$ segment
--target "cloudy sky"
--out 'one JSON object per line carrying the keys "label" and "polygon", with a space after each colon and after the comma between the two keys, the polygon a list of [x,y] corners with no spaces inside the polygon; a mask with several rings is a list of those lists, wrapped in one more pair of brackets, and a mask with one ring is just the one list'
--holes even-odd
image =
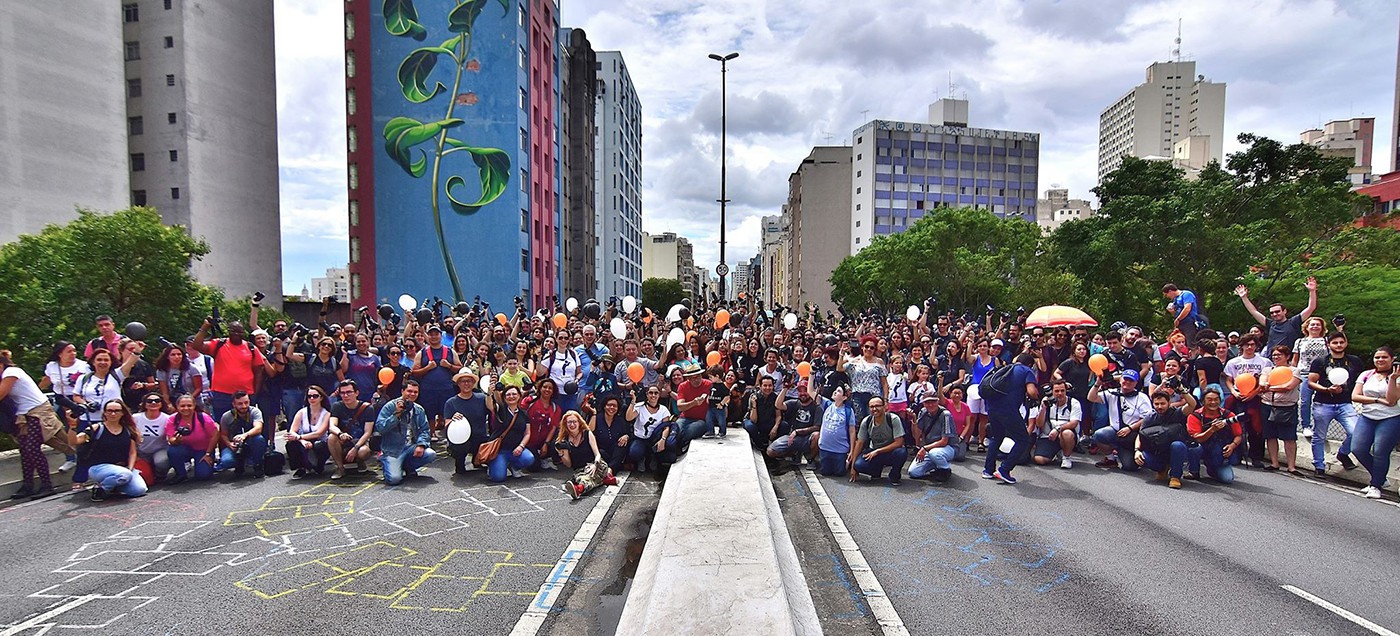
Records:
{"label": "cloudy sky", "polygon": [[[647,232],[675,231],[692,239],[697,264],[712,268],[717,263],[720,93],[719,68],[706,54],[738,51],[729,71],[728,256],[731,266],[758,250],[760,216],[780,213],[790,175],[813,145],[849,143],[850,132],[869,118],[925,121],[929,102],[948,94],[950,80],[970,100],[972,126],[1041,132],[1041,189],[1060,183],[1075,197],[1088,197],[1095,182],[1098,113],[1144,78],[1146,65],[1170,58],[1179,19],[1182,26],[1182,56],[1197,61],[1197,72],[1227,84],[1226,133],[1253,132],[1292,143],[1299,132],[1337,118],[1376,117],[1376,173],[1392,169],[1384,149],[1392,126],[1400,7],[1394,0],[1017,0],[947,1],[869,0],[859,3],[820,0],[562,0],[563,25],[583,27],[596,49],[623,51],[644,107],[643,224]],[[341,3],[318,0],[276,0],[284,289],[292,294],[328,267],[344,265],[347,257]],[[1239,146],[1226,140],[1227,154]]]}

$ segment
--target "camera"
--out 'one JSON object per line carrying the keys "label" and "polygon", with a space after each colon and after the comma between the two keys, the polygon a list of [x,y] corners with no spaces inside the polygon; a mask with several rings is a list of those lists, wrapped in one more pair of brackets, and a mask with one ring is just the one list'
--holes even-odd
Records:
{"label": "camera", "polygon": [[165,349],[179,348],[179,347],[164,337],[158,337],[158,341],[161,346]]}
{"label": "camera", "polygon": [[90,402],[79,405],[89,413],[97,413],[102,411],[103,405],[99,402]]}
{"label": "camera", "polygon": [[1344,314],[1340,313],[1336,313],[1333,317],[1332,321],[1334,325],[1340,327],[1345,325],[1346,320]]}
{"label": "camera", "polygon": [[217,335],[220,333],[223,321],[221,315],[220,308],[214,305],[207,319],[209,320],[211,334]]}
{"label": "camera", "polygon": [[254,303],[260,303],[265,297],[265,293],[258,291],[253,294],[252,301]]}
{"label": "camera", "polygon": [[1164,381],[1164,386],[1178,392],[1182,387],[1182,379],[1178,376],[1169,376]]}
{"label": "camera", "polygon": [[192,433],[192,427],[188,426],[177,426],[176,430],[176,434],[183,437],[188,436]]}

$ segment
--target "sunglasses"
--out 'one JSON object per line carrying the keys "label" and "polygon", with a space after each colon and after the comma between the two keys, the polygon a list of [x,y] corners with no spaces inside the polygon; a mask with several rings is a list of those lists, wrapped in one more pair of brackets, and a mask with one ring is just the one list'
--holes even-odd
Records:
{"label": "sunglasses", "polygon": [[150,399],[143,402],[145,404],[150,404],[159,405],[163,403],[163,401],[158,399]]}
{"label": "sunglasses", "polygon": [[108,409],[104,409],[105,414],[106,413],[112,413],[119,414],[123,413],[123,410],[119,408],[114,409],[110,408]]}
{"label": "sunglasses", "polygon": [[320,398],[324,397],[317,393],[311,393],[307,394],[307,399],[322,399]]}

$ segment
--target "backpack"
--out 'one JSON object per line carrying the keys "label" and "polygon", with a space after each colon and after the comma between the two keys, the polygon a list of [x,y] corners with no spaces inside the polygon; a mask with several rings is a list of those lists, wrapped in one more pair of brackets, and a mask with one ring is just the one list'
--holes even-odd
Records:
{"label": "backpack", "polygon": [[1003,365],[994,369],[983,378],[979,385],[979,397],[984,400],[991,398],[1007,397],[1013,389],[1013,373],[1016,363]]}

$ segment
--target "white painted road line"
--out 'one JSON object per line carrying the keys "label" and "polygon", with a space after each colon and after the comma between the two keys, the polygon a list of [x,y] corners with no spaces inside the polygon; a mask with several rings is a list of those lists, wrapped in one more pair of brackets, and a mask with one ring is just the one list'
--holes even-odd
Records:
{"label": "white painted road line", "polygon": [[885,636],[908,636],[909,632],[864,557],[814,472],[803,470],[804,479],[826,522],[871,611]]}
{"label": "white painted road line", "polygon": [[618,477],[616,485],[607,487],[564,552],[542,585],[528,608],[520,617],[511,632],[511,636],[533,636],[538,632],[575,568],[587,549],[631,473]]}
{"label": "white painted road line", "polygon": [[1291,593],[1330,611],[1339,616],[1380,636],[1400,636],[1400,635],[1354,613],[1306,591],[1291,585],[1282,585],[1281,588]]}
{"label": "white painted road line", "polygon": [[0,633],[0,636],[14,636],[30,629],[44,624],[56,617],[100,597],[100,595],[85,595],[73,599],[55,608],[20,623],[14,625]]}

